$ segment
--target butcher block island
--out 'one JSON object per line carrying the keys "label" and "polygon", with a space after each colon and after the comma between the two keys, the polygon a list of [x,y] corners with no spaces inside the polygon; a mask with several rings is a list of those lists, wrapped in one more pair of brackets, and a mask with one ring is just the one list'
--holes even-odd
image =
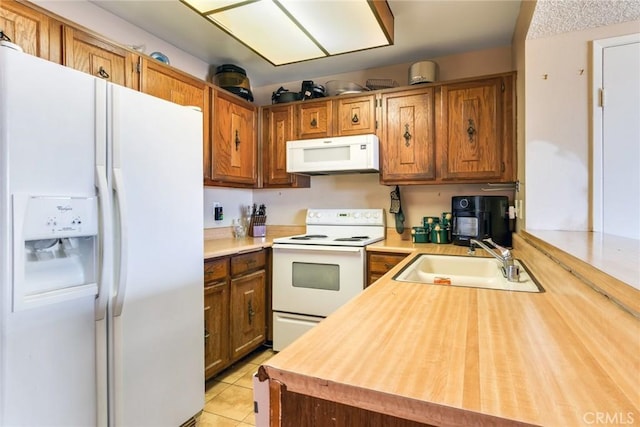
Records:
{"label": "butcher block island", "polygon": [[258,379],[269,382],[270,426],[491,426],[514,425],[568,426],[591,425],[640,425],[640,322],[636,313],[622,308],[594,290],[518,236],[514,236],[514,257],[524,261],[545,291],[541,293],[518,292],[396,282],[391,278],[421,252],[465,255],[466,248],[449,245],[428,245],[428,250],[417,249],[381,279],[259,368]]}

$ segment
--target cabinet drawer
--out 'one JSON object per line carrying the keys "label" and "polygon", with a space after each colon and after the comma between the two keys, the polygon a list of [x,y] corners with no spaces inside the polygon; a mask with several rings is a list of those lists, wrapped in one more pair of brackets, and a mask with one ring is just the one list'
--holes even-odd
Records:
{"label": "cabinet drawer", "polygon": [[228,276],[229,270],[229,262],[228,258],[219,258],[205,261],[204,266],[204,282],[205,286],[209,284],[214,283],[218,281],[223,280]]}
{"label": "cabinet drawer", "polygon": [[369,256],[369,271],[383,274],[387,272],[404,259],[406,258],[407,254],[378,253],[371,253]]}
{"label": "cabinet drawer", "polygon": [[232,276],[236,276],[247,272],[259,269],[264,269],[266,261],[265,250],[261,250],[252,252],[231,257],[231,272]]}

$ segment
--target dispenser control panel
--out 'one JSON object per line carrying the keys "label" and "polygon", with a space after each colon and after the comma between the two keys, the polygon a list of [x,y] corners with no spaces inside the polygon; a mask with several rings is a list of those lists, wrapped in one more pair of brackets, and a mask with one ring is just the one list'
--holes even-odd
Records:
{"label": "dispenser control panel", "polygon": [[98,209],[96,197],[38,197],[30,196],[26,208],[24,223],[24,240],[34,240],[38,239],[89,236],[98,235]]}

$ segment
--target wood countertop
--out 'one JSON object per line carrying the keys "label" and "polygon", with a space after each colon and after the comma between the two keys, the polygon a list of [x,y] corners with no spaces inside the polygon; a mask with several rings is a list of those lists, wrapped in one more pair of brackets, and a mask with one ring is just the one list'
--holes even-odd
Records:
{"label": "wood countertop", "polygon": [[222,229],[220,233],[210,229],[205,233],[204,246],[204,260],[208,259],[223,256],[236,254],[258,250],[264,248],[271,247],[275,238],[304,233],[304,227],[294,226],[268,226],[266,237],[250,237],[236,238],[232,237],[230,229]]}
{"label": "wood countertop", "polygon": [[[640,320],[579,279],[548,256],[528,244],[522,237],[514,235],[514,256],[524,262],[545,289],[544,293],[513,292],[395,282],[390,278],[411,260],[411,255],[383,277],[299,339],[265,363],[261,369],[272,380],[280,382],[290,391],[433,425],[534,425],[557,426],[600,425],[640,425]],[[409,241],[401,241],[395,250],[402,251],[465,254],[466,248],[449,245],[414,245]],[[388,250],[387,242],[368,250]]]}

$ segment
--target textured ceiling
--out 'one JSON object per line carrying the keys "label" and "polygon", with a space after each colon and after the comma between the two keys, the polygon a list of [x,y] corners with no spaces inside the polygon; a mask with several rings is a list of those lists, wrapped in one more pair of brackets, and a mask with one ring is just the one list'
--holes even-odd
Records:
{"label": "textured ceiling", "polygon": [[626,22],[640,19],[640,0],[538,0],[526,39],[533,39],[546,37],[558,34]]}

